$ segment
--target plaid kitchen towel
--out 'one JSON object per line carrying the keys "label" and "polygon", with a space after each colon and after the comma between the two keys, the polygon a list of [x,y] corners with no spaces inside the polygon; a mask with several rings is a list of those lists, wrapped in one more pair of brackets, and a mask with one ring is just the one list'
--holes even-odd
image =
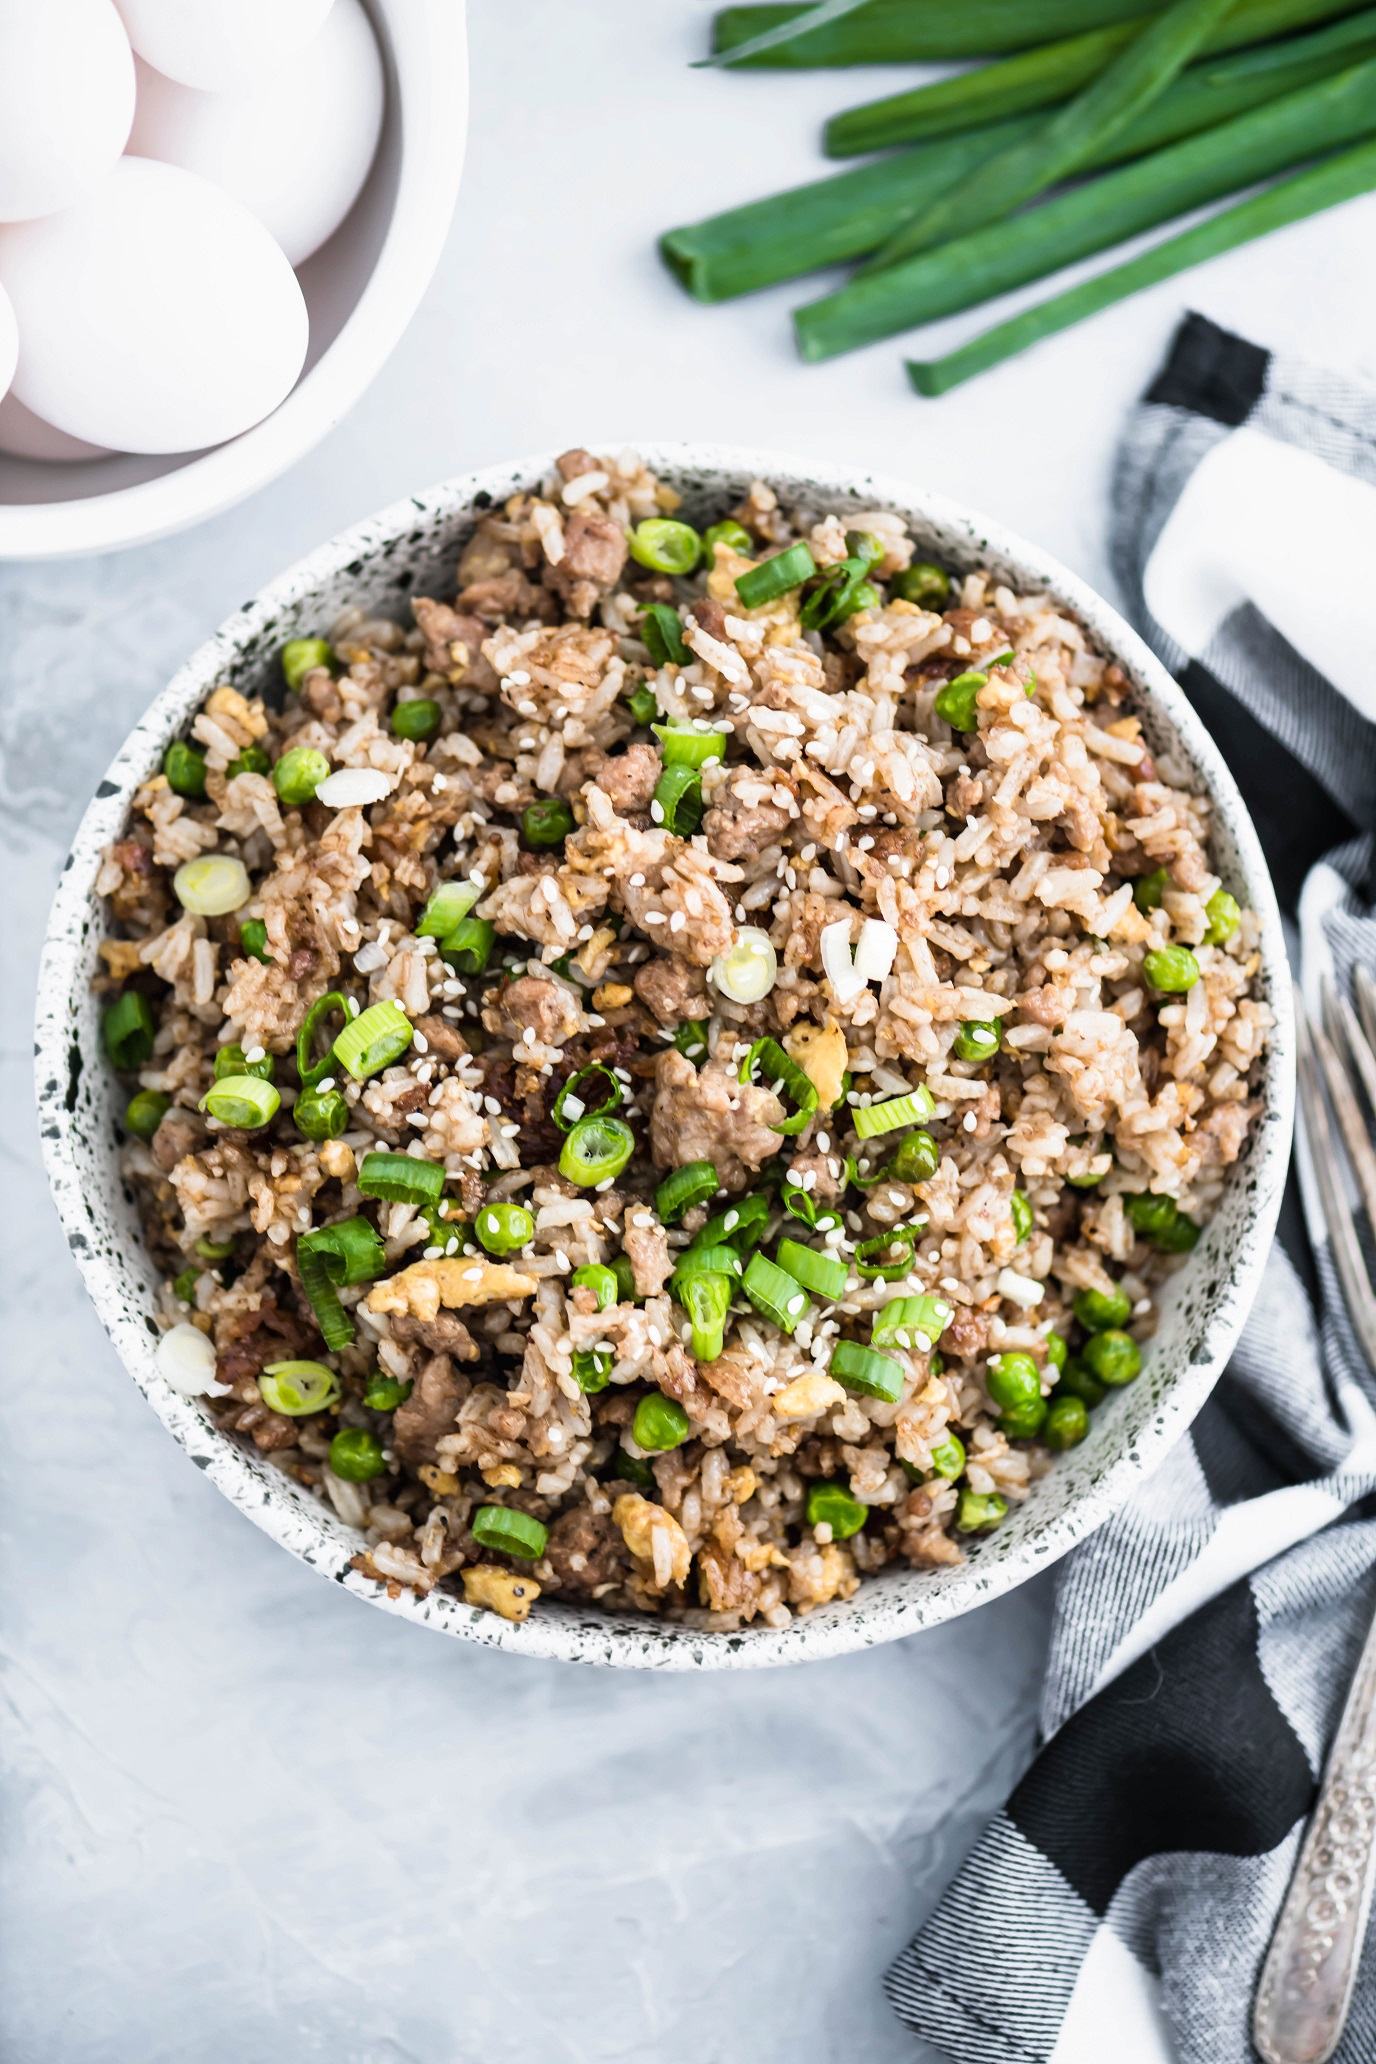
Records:
{"label": "plaid kitchen towel", "polygon": [[[1346,1318],[1301,1151],[1263,1286],[1232,1363],[1188,1435],[1128,1505],[1060,1566],[1040,1754],[886,1982],[893,2007],[918,2035],[962,2064],[1158,2064],[1247,2064],[1256,1981],[1376,1595],[1376,1390]],[[1175,673],[1228,758],[1266,849],[1311,992],[1322,968],[1344,981],[1355,959],[1376,968],[1376,391],[1253,345],[1192,314],[1127,429],[1114,482],[1113,553],[1129,616]],[[1372,1931],[1338,2064],[1376,2061],[1376,1931]]]}

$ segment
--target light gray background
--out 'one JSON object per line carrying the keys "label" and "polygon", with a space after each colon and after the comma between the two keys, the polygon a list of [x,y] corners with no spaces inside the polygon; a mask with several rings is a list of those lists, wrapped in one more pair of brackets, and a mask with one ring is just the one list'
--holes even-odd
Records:
{"label": "light gray background", "polygon": [[656,230],[822,171],[814,141],[823,114],[897,86],[895,73],[735,77],[690,71],[709,9],[687,0],[474,0],[472,134],[465,184],[444,264],[395,358],[351,418],[290,477],[199,532],[103,561],[0,568],[0,770],[4,848],[3,1260],[9,1344],[3,1389],[3,1872],[0,1876],[0,2049],[9,2064],[252,2064],[668,2059],[680,2064],[911,2060],[915,2046],[888,2014],[876,1981],[1029,1754],[1049,1606],[1044,1585],[888,1649],[795,1672],[686,1679],[600,1673],[462,1649],[371,1612],[295,1565],[224,1503],[166,1438],[125,1378],[87,1306],[47,1201],[30,1114],[31,985],[51,887],[82,806],[126,730],[181,658],[232,608],[314,543],[414,486],[547,444],[678,436],[736,440],[903,473],[995,512],[1104,587],[1108,466],[1120,423],[1188,304],[1261,338],[1360,366],[1373,341],[1372,203],[1359,203],[1154,292],[933,405],[908,395],[894,343],[812,370],[792,358],[785,319],[796,290],[712,310],[689,303],[656,265]]}

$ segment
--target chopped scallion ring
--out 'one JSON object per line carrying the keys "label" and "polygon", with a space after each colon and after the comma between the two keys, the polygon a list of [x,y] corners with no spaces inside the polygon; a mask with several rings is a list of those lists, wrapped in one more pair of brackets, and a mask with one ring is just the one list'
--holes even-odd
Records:
{"label": "chopped scallion ring", "polygon": [[314,1058],[316,1033],[321,1025],[331,1014],[336,1013],[348,1024],[348,1001],[342,992],[330,992],[310,1006],[298,1032],[296,1053],[298,1070],[303,1089],[314,1090],[329,1074],[334,1063],[333,1041],[329,1041],[319,1061]]}
{"label": "chopped scallion ring", "polygon": [[852,1341],[843,1340],[836,1345],[830,1364],[830,1374],[848,1390],[892,1403],[901,1399],[905,1378],[903,1365],[891,1357]]}
{"label": "chopped scallion ring", "polygon": [[679,725],[652,724],[651,728],[660,741],[664,767],[681,766],[698,769],[707,762],[724,756],[727,733],[710,730],[702,731]]}
{"label": "chopped scallion ring", "polygon": [[340,1065],[358,1081],[366,1080],[399,1059],[411,1046],[414,1035],[410,1021],[398,1003],[388,999],[371,1006],[347,1024],[335,1041],[333,1055]]}
{"label": "chopped scallion ring", "polygon": [[581,1119],[567,1136],[558,1161],[559,1172],[568,1180],[581,1187],[592,1187],[615,1179],[627,1165],[635,1151],[635,1137],[629,1125],[615,1116],[599,1114]]}
{"label": "chopped scallion ring", "polygon": [[463,919],[441,945],[440,956],[458,975],[480,974],[486,967],[495,939],[495,926],[492,921],[469,916]]}
{"label": "chopped scallion ring", "polygon": [[625,703],[634,723],[638,725],[649,725],[658,714],[657,698],[652,690],[642,683],[625,697]]}
{"label": "chopped scallion ring", "polygon": [[932,1294],[892,1299],[876,1314],[872,1328],[872,1343],[875,1347],[890,1345],[928,1353],[954,1315],[952,1305]]}
{"label": "chopped scallion ring", "polygon": [[636,563],[650,570],[673,576],[686,576],[696,568],[701,552],[701,540],[697,531],[682,521],[666,518],[646,518],[626,535],[630,553]]}
{"label": "chopped scallion ring", "polygon": [[689,1208],[705,1202],[715,1195],[720,1186],[716,1166],[710,1160],[699,1160],[677,1168],[656,1188],[655,1209],[663,1225],[675,1223]]}
{"label": "chopped scallion ring", "polygon": [[710,1247],[691,1246],[678,1255],[670,1286],[675,1294],[693,1275],[718,1274],[737,1279],[742,1274],[743,1264],[739,1253],[734,1247],[723,1245]]}
{"label": "chopped scallion ring", "polygon": [[806,1289],[832,1303],[845,1294],[850,1270],[844,1261],[788,1238],[783,1238],[778,1243],[776,1258],[778,1265]]}
{"label": "chopped scallion ring", "polygon": [[[572,1132],[576,1123],[588,1118],[598,1118],[616,1110],[623,1100],[622,1087],[613,1072],[602,1063],[594,1063],[579,1070],[567,1079],[556,1097],[551,1114],[554,1122],[563,1132]],[[585,1090],[584,1085],[592,1084],[599,1075],[607,1086],[602,1102],[593,1102],[594,1090]],[[577,1103],[579,1109],[570,1116],[566,1106]]]}
{"label": "chopped scallion ring", "polygon": [[697,830],[702,820],[703,806],[700,775],[695,767],[681,763],[666,765],[656,785],[651,806],[651,817],[670,832],[680,837],[691,837]]}
{"label": "chopped scallion ring", "polygon": [[298,1238],[296,1256],[298,1273],[328,1349],[336,1352],[354,1341],[354,1327],[339,1303],[335,1287],[374,1280],[386,1271],[386,1254],[372,1225],[360,1217],[313,1230]]}
{"label": "chopped scallion ring", "polygon": [[854,1107],[852,1111],[852,1123],[859,1138],[875,1137],[901,1128],[918,1125],[933,1115],[935,1104],[930,1092],[922,1085],[915,1090],[903,1096],[888,1099],[881,1103]]}
{"label": "chopped scallion ring", "polygon": [[[682,667],[689,664],[693,656],[683,637],[682,624],[678,611],[667,603],[650,603],[643,608],[639,632],[656,668],[671,664]],[[657,707],[652,690],[637,690],[649,697],[649,716],[656,714]],[[649,721],[638,716],[637,721]]]}
{"label": "chopped scallion ring", "polygon": [[790,1335],[809,1309],[809,1298],[795,1276],[757,1252],[751,1257],[742,1281],[742,1287],[750,1301],[760,1313]]}
{"label": "chopped scallion ring", "polygon": [[261,919],[251,919],[244,922],[240,928],[239,943],[243,954],[264,964],[269,964],[271,959],[267,949],[267,927]]}
{"label": "chopped scallion ring", "polygon": [[447,1172],[442,1164],[400,1153],[374,1151],[364,1155],[357,1172],[356,1183],[360,1195],[385,1201],[410,1203],[417,1206],[437,1203],[443,1191]]}
{"label": "chopped scallion ring", "polygon": [[311,1360],[289,1360],[265,1366],[257,1378],[260,1394],[269,1409],[290,1417],[304,1416],[320,1412],[338,1400],[340,1393],[337,1377],[325,1364]]}
{"label": "chopped scallion ring", "polygon": [[723,1352],[725,1324],[734,1292],[734,1281],[730,1274],[714,1272],[691,1273],[681,1279],[677,1270],[673,1284],[674,1293],[689,1316],[691,1328],[691,1351],[699,1361],[713,1361]]}
{"label": "chopped scallion ring", "polygon": [[192,914],[207,917],[227,915],[240,908],[251,899],[252,889],[248,873],[242,860],[229,855],[211,854],[187,861],[178,867],[173,877],[173,891],[182,907]]}
{"label": "chopped scallion ring", "polygon": [[107,1050],[115,1067],[127,1071],[143,1066],[151,1056],[154,1044],[155,1026],[151,1006],[140,992],[126,990],[103,1015],[102,1030]]}
{"label": "chopped scallion ring", "polygon": [[763,1237],[770,1210],[769,1198],[763,1192],[752,1193],[713,1217],[693,1238],[689,1251],[729,1245],[739,1252],[745,1252],[757,1245]]}
{"label": "chopped scallion ring", "polygon": [[757,926],[740,926],[731,949],[713,960],[709,969],[709,978],[731,1001],[747,1004],[759,1001],[773,989],[777,980],[778,963],[775,949],[767,934]]}
{"label": "chopped scallion ring", "polygon": [[766,605],[801,585],[818,572],[813,554],[806,543],[798,541],[779,553],[764,560],[737,578],[734,583],[741,605],[750,610]]}
{"label": "chopped scallion ring", "polygon": [[783,1135],[796,1135],[803,1130],[817,1109],[819,1096],[816,1086],[775,1040],[767,1036],[754,1043],[741,1065],[738,1080],[743,1084],[754,1082],[757,1066],[764,1082],[788,1094],[796,1108],[782,1123],[771,1128]]}
{"label": "chopped scallion ring", "polygon": [[270,1123],[280,1107],[281,1097],[275,1086],[255,1076],[241,1075],[222,1078],[200,1100],[199,1109],[224,1125],[246,1130],[257,1130]]}
{"label": "chopped scallion ring", "polygon": [[523,1560],[537,1560],[544,1554],[548,1538],[548,1530],[537,1518],[513,1508],[489,1505],[479,1508],[471,1522],[472,1537],[483,1547]]}
{"label": "chopped scallion ring", "polygon": [[471,910],[483,893],[482,886],[470,880],[451,880],[438,884],[429,897],[415,929],[415,936],[446,940]]}
{"label": "chopped scallion ring", "polygon": [[701,1022],[694,1020],[684,1020],[675,1030],[673,1044],[677,1051],[687,1057],[699,1063],[708,1053],[708,1042],[705,1028]]}
{"label": "chopped scallion ring", "polygon": [[780,1186],[780,1198],[789,1213],[800,1220],[811,1230],[823,1232],[841,1227],[843,1222],[840,1213],[831,1206],[819,1207],[813,1195],[785,1174]]}
{"label": "chopped scallion ring", "polygon": [[[914,1264],[915,1238],[926,1223],[925,1218],[916,1225],[895,1228],[859,1244],[855,1249],[854,1262],[860,1276],[867,1281],[899,1281],[910,1272]],[[870,1257],[893,1256],[894,1249],[898,1250],[896,1257],[883,1260]]]}

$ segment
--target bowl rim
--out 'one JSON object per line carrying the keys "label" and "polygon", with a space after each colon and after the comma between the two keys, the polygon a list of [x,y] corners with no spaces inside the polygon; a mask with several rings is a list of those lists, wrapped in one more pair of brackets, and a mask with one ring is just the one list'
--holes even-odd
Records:
{"label": "bowl rim", "polygon": [[[396,1598],[348,1566],[360,1537],[341,1540],[333,1516],[284,1486],[278,1496],[258,1463],[156,1374],[148,1319],[125,1309],[113,1264],[92,1234],[99,1212],[81,1176],[68,1090],[72,1016],[88,986],[95,873],[102,848],[121,834],[134,791],[213,683],[248,651],[262,652],[274,626],[329,580],[351,575],[385,548],[468,518],[482,495],[494,501],[549,474],[555,454],[542,453],[469,472],[394,503],[305,555],[232,616],[186,660],[125,739],[82,819],[54,898],[39,977],[35,1054],[41,1138],[54,1202],[98,1315],[131,1376],[173,1435],[233,1503],[282,1546],[372,1605],[460,1638],[541,1658],[671,1670],[771,1666],[846,1654],[957,1617],[1046,1569],[1121,1506],[1182,1435],[1209,1394],[1240,1333],[1264,1267],[1284,1188],[1294,1104],[1294,1031],[1282,922],[1257,836],[1222,757],[1174,679],[1112,607],[1055,559],[988,518],[900,479],[751,448],[629,440],[653,470],[693,476],[759,477],[824,503],[889,504],[963,542],[969,553],[1007,562],[1028,585],[1045,587],[1076,613],[1095,643],[1125,666],[1146,709],[1157,703],[1207,783],[1261,924],[1261,967],[1274,1017],[1261,1111],[1243,1161],[1251,1204],[1243,1232],[1228,1247],[1191,1360],[1136,1433],[1077,1500],[995,1561],[976,1551],[952,1571],[912,1572],[914,1596],[897,1598],[866,1588],[828,1623],[809,1615],[781,1628],[714,1634],[552,1599],[517,1626],[438,1591],[421,1600],[404,1588]],[[628,440],[607,438],[588,448],[619,451]]]}
{"label": "bowl rim", "polygon": [[[465,0],[364,0],[381,37],[400,128],[397,188],[384,236],[366,283],[335,338],[274,411],[251,429],[150,480],[86,497],[35,503],[0,502],[0,560],[20,562],[95,554],[147,544],[224,512],[286,472],[326,436],[360,400],[398,344],[430,283],[441,256],[457,200],[467,142],[468,72]],[[407,83],[398,82],[404,59]]]}

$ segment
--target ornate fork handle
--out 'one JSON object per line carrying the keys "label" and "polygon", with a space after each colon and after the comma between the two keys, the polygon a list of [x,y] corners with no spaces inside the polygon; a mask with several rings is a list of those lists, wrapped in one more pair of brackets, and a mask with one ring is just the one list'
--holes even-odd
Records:
{"label": "ornate fork handle", "polygon": [[1344,1710],[1312,1817],[1261,1975],[1253,2020],[1253,2040],[1265,2064],[1326,2064],[1341,2038],[1353,1991],[1376,1878],[1376,1622],[1372,1623]]}

